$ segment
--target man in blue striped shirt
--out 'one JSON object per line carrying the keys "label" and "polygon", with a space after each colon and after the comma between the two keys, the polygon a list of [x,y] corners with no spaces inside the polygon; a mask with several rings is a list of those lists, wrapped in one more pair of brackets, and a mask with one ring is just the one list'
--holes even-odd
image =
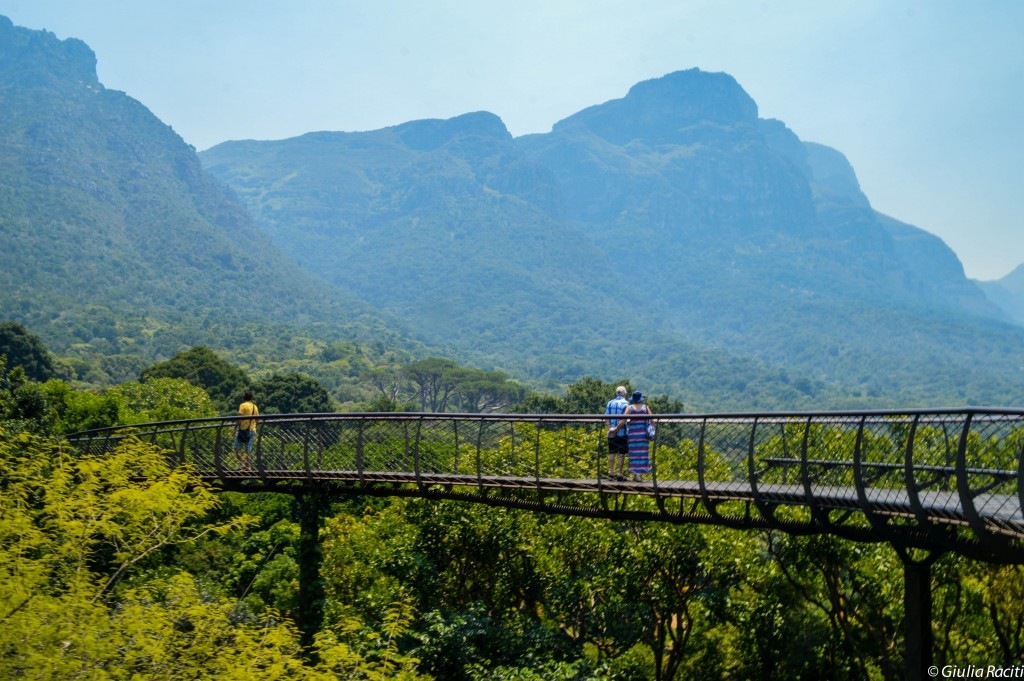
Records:
{"label": "man in blue striped shirt", "polygon": [[[628,440],[624,421],[620,419],[609,419],[608,426],[609,468],[609,476],[614,479],[624,479],[624,472],[625,464],[628,454]],[[606,404],[605,415],[622,415],[630,403],[626,400],[627,388],[619,385],[616,389],[616,396]]]}

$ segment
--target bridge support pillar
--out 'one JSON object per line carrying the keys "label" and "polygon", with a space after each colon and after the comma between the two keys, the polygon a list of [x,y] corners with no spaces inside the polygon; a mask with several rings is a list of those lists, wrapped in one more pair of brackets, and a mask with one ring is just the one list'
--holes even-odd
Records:
{"label": "bridge support pillar", "polygon": [[899,551],[904,567],[905,645],[905,678],[909,681],[922,681],[931,679],[926,670],[932,665],[933,653],[931,573],[931,566],[939,554],[935,553],[922,561],[915,561],[904,551]]}
{"label": "bridge support pillar", "polygon": [[299,495],[297,501],[300,528],[299,551],[299,625],[302,645],[307,651],[311,651],[315,635],[322,629],[325,597],[323,579],[320,573],[322,558],[322,550],[319,535],[320,525],[329,501],[324,495],[313,492]]}

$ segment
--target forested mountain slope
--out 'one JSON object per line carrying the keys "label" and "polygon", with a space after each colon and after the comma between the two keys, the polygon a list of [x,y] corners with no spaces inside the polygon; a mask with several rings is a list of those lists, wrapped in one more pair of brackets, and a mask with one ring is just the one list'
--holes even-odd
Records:
{"label": "forested mountain slope", "polygon": [[0,18],[0,319],[17,319],[45,337],[53,349],[142,358],[127,361],[122,379],[137,376],[137,367],[191,344],[207,342],[223,347],[241,343],[268,323],[294,329],[320,327],[388,339],[406,335],[363,303],[309,274],[284,254],[256,226],[230,190],[204,172],[193,149],[140,103],[123,93],[106,89],[96,78],[96,57],[84,43],[73,39],[61,41],[49,33],[19,28]]}
{"label": "forested mountain slope", "polygon": [[874,212],[843,155],[831,149],[802,142],[780,122],[758,119],[756,104],[730,76],[691,70],[638,84],[624,98],[588,108],[556,124],[550,133],[512,138],[495,115],[476,112],[444,121],[426,120],[364,133],[316,133],[277,142],[228,142],[199,154],[206,168],[235,188],[269,236],[311,270],[435,334],[537,372],[554,365],[572,372],[607,371],[610,366],[684,392],[693,360],[708,348],[759,361],[829,385],[844,384],[855,402],[946,403],[1016,401],[1022,396],[1024,372],[1018,360],[1024,329],[1015,327],[964,274],[956,255],[931,234]]}
{"label": "forested mountain slope", "polygon": [[[547,168],[523,159],[501,121],[490,113],[473,113],[445,121],[417,121],[371,133],[313,133],[281,142],[242,142],[223,145],[205,153],[209,170],[231,182],[279,245],[304,266],[389,313],[408,321],[434,342],[485,365],[504,369],[552,388],[589,373],[610,377],[631,376],[651,389],[672,391],[692,404],[715,395],[713,405],[811,404],[812,396],[778,380],[778,371],[770,365],[696,348],[674,332],[658,327],[658,310],[632,306],[613,250],[600,248],[565,220],[557,183]],[[665,362],[686,363],[694,379],[684,387],[676,379],[679,373],[661,371]],[[217,164],[217,154],[226,148],[246,160],[230,170]],[[721,387],[725,373],[751,387],[745,394]],[[630,327],[645,329],[643,337],[631,338]],[[262,182],[268,175],[277,178],[269,189]]]}
{"label": "forested mountain slope", "polygon": [[[544,168],[518,160],[512,138],[495,115],[471,114],[447,121],[418,121],[375,133],[314,133],[286,142],[226,144],[245,161],[225,173],[216,160],[220,146],[206,155],[209,169],[231,181],[282,247],[307,268],[352,290],[370,303],[409,318],[441,338],[471,325],[481,345],[497,345],[500,352],[513,352],[523,333],[538,334],[538,340],[564,339],[561,330],[570,327],[581,334],[580,342],[592,346],[606,333],[600,326],[602,279],[611,273],[611,260],[556,215],[560,203],[551,176]],[[537,319],[547,319],[543,327],[532,326]]]}

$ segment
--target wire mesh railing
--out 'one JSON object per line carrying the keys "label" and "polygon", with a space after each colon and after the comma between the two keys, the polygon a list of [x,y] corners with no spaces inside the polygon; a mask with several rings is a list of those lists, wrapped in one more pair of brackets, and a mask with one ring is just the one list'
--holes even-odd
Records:
{"label": "wire mesh railing", "polygon": [[1017,556],[1024,533],[1024,466],[1024,410],[971,408],[958,410],[868,411],[635,416],[655,420],[658,432],[649,446],[650,471],[637,478],[620,476],[610,465],[606,418],[600,415],[551,415],[384,413],[263,415],[255,418],[257,428],[250,446],[236,446],[236,424],[253,417],[224,417],[118,427],[75,434],[68,439],[84,452],[107,452],[127,438],[140,439],[165,449],[176,464],[192,466],[201,477],[233,489],[320,488],[352,493],[399,494],[459,498],[561,513],[775,528],[791,532],[829,532],[865,541],[884,541],[977,553],[990,558]]}

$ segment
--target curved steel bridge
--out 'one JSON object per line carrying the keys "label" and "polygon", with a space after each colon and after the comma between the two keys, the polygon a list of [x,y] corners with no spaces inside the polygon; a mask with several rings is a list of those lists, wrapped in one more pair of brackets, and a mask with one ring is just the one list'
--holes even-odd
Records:
{"label": "curved steel bridge", "polygon": [[165,448],[176,464],[190,464],[202,478],[227,490],[341,494],[397,495],[460,500],[560,514],[778,530],[796,534],[829,533],[857,541],[892,543],[902,555],[915,548],[934,553],[953,552],[989,562],[1024,563],[1024,410],[969,408],[954,410],[928,410],[654,415],[658,432],[651,449],[652,473],[640,481],[610,476],[604,416],[392,413],[338,413],[261,416],[250,462],[232,447],[236,422],[250,417],[223,417],[117,427],[75,434],[68,439],[84,451],[100,454],[128,438],[137,438]]}

